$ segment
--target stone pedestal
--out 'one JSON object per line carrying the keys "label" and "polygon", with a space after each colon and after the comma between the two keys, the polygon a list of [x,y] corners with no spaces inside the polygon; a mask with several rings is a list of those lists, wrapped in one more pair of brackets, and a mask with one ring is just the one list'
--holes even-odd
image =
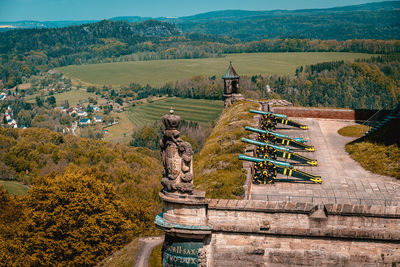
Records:
{"label": "stone pedestal", "polygon": [[240,100],[244,100],[244,98],[242,94],[236,93],[237,94],[232,94],[232,103],[236,103],[235,102]]}
{"label": "stone pedestal", "polygon": [[207,209],[208,203],[205,197],[205,192],[194,190],[192,194],[171,193],[163,190],[159,194],[164,203],[163,212],[157,216],[155,222],[157,227],[165,232],[165,240],[162,251],[163,266],[196,266],[207,267],[207,249],[210,244],[210,239],[212,228],[208,226],[207,217]]}

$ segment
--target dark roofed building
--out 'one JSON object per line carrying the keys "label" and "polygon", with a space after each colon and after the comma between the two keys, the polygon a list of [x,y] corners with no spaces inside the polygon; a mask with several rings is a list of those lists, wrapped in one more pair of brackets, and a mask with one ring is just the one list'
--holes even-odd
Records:
{"label": "dark roofed building", "polygon": [[226,107],[233,103],[234,101],[242,98],[242,96],[239,92],[239,81],[240,77],[236,72],[232,65],[231,61],[230,64],[224,76],[222,77],[224,81],[224,101],[225,107]]}
{"label": "dark roofed building", "polygon": [[227,70],[225,75],[224,75],[223,79],[239,79],[240,77],[236,72],[233,67],[232,64],[232,62],[230,62],[230,64]]}

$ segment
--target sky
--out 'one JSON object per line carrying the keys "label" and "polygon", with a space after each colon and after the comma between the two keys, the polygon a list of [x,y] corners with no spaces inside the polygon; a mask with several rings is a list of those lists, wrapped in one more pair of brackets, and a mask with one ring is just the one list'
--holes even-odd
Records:
{"label": "sky", "polygon": [[380,2],[383,0],[0,0],[0,21],[35,20],[43,21],[56,20],[92,20],[105,19],[118,16],[168,17],[174,17],[187,16],[210,11],[231,9],[252,10],[263,10],[286,9],[290,10],[314,8],[326,8],[340,6],[362,4],[372,2]]}

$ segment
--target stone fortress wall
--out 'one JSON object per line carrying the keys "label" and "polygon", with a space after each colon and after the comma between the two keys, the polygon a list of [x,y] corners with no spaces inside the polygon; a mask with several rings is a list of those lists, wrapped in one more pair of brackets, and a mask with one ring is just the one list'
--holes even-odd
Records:
{"label": "stone fortress wall", "polygon": [[[163,212],[156,217],[156,225],[166,233],[163,249],[163,266],[199,266],[203,267],[264,266],[393,266],[400,265],[400,206],[359,205],[349,204],[278,201],[248,200],[249,186],[245,184],[246,200],[209,199],[205,198],[205,193],[186,186],[181,188],[180,183],[193,184],[192,179],[184,179],[185,170],[180,170],[180,163],[184,159],[186,151],[191,151],[191,147],[183,146],[177,130],[180,119],[172,115],[162,117],[166,128],[162,145],[164,170],[163,174],[164,184],[160,196],[164,203]],[[274,107],[273,111],[293,117],[305,117],[350,120],[367,120],[372,114],[349,110],[282,107]],[[225,79],[239,79],[230,64]],[[245,162],[244,166],[247,170],[249,179],[251,164]],[[191,161],[191,153],[186,161]],[[226,105],[233,104],[229,100]]]}
{"label": "stone fortress wall", "polygon": [[[207,199],[201,193],[199,198],[196,191],[189,199],[185,197],[170,197],[166,195],[162,196],[164,203],[164,223],[170,220],[170,225],[164,229],[168,235],[190,240],[203,240],[202,256],[203,260],[198,266],[218,267],[245,266],[351,266],[393,266],[400,263],[400,206],[386,206],[335,204],[324,204],[295,202],[248,200]],[[340,114],[340,119],[350,119],[341,115],[348,114],[349,110],[323,110],[324,114]],[[246,169],[252,168],[250,163],[244,162]],[[306,112],[315,112],[315,109],[301,109]],[[298,110],[297,108],[285,107],[286,110]],[[284,113],[281,109],[273,111]]]}
{"label": "stone fortress wall", "polygon": [[[208,210],[208,223],[213,229],[211,248],[213,252],[211,266],[283,266],[294,265],[317,266],[358,266],[362,265],[383,266],[391,266],[400,262],[400,206],[395,206],[303,203],[299,202],[283,202],[248,200],[222,200],[214,199],[209,201]],[[287,115],[291,117],[304,117],[345,120],[355,120],[357,115],[358,120],[366,120],[378,111],[362,111],[334,109],[326,109],[283,107],[273,107],[274,112]],[[244,161],[244,168],[248,170],[247,190],[251,185],[251,170],[252,164]],[[252,150],[250,145],[247,149]]]}
{"label": "stone fortress wall", "polygon": [[295,265],[318,266],[353,266],[370,264],[374,266],[392,266],[392,263],[400,261],[400,207],[363,206],[334,204],[318,205],[310,203],[282,202],[274,202],[247,200],[220,200],[212,199],[208,205],[208,224],[212,229],[209,266],[282,266]]}

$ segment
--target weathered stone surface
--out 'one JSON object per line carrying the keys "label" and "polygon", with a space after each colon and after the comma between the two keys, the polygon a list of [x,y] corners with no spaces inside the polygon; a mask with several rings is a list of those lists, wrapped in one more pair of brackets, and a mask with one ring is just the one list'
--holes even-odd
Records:
{"label": "weathered stone surface", "polygon": [[255,234],[235,234],[216,233],[212,235],[213,257],[208,266],[301,266],[363,266],[367,265],[376,266],[391,266],[392,263],[400,261],[400,257],[398,245],[394,243],[358,242],[342,240],[324,239],[301,239],[290,237],[277,237]]}
{"label": "weathered stone surface", "polygon": [[163,116],[162,120],[165,127],[162,140],[160,140],[161,156],[164,167],[162,173],[163,176],[161,182],[164,187],[164,190],[168,192],[176,192],[192,194],[194,189],[193,182],[193,169],[192,162],[193,152],[190,143],[183,141],[180,137],[180,132],[177,130],[180,123],[180,117],[172,114],[175,112],[171,109],[170,114]]}
{"label": "weathered stone surface", "polygon": [[[268,235],[285,235],[311,237],[311,236],[325,238],[325,237],[342,238],[358,238],[374,240],[384,240],[392,242],[396,240],[400,240],[400,213],[396,217],[391,213],[386,216],[382,214],[382,210],[376,214],[371,213],[371,206],[364,207],[364,209],[359,209],[358,206],[342,205],[313,206],[311,210],[311,205],[284,202],[240,201],[240,206],[232,207],[229,202],[220,200],[218,207],[209,205],[207,214],[208,216],[208,223],[215,231],[258,233],[265,233],[265,222],[268,222]],[[308,207],[303,210],[299,210],[298,207]],[[359,214],[354,212],[358,209]],[[249,202],[246,206],[244,202]],[[225,208],[222,206],[225,202]],[[389,212],[393,212],[392,208]]]}

